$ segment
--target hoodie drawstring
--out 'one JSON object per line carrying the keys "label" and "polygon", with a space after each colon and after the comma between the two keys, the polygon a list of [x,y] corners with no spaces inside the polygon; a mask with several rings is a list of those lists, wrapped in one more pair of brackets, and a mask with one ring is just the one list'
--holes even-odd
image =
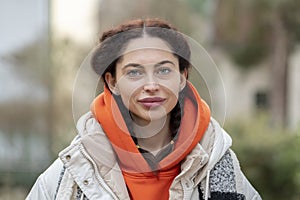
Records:
{"label": "hoodie drawstring", "polygon": [[205,191],[205,195],[204,193],[205,197],[205,200],[209,200],[208,199],[210,195],[209,194],[209,182],[210,174],[210,170],[207,170],[206,182]]}

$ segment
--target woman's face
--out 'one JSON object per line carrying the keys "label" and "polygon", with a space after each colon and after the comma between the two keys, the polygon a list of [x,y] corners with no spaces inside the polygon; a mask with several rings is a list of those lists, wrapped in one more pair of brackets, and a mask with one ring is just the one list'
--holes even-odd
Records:
{"label": "woman's face", "polygon": [[161,39],[149,37],[144,37],[130,41],[123,55],[117,63],[116,66],[116,76],[112,77],[110,73],[105,74],[105,78],[112,92],[121,96],[123,102],[130,112],[135,122],[141,125],[147,124],[151,121],[160,119],[166,117],[175,106],[177,102],[179,92],[185,85],[185,73],[180,75],[178,58],[173,55],[171,50]]}

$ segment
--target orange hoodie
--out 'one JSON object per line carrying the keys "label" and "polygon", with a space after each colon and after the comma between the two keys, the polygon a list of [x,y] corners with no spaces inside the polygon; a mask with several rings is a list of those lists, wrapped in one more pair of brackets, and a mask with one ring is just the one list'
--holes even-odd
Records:
{"label": "orange hoodie", "polygon": [[127,128],[117,104],[109,90],[105,87],[103,92],[95,99],[92,105],[92,111],[95,117],[102,127],[113,147],[119,160],[119,164],[122,170],[123,176],[127,186],[131,199],[137,200],[158,199],[169,199],[169,189],[173,180],[180,172],[180,163],[185,158],[201,139],[208,126],[210,119],[210,111],[207,105],[200,97],[196,90],[190,82],[186,82],[188,88],[184,102],[184,114],[182,118],[179,135],[173,151],[159,162],[159,171],[154,174],[144,158],[137,148]]}

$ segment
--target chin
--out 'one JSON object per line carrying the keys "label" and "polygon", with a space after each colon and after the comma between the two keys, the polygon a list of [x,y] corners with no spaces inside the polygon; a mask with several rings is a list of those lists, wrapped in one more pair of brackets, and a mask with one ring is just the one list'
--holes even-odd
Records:
{"label": "chin", "polygon": [[147,116],[144,120],[150,121],[154,121],[164,119],[168,116],[167,115],[165,112],[153,111],[148,111]]}

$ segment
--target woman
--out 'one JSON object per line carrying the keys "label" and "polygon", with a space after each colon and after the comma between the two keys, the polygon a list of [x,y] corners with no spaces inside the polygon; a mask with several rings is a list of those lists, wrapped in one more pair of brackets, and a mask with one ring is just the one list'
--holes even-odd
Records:
{"label": "woman", "polygon": [[77,125],[78,135],[67,149],[61,152],[58,159],[40,176],[26,199],[150,199],[261,199],[259,195],[247,180],[241,171],[235,154],[230,150],[231,140],[227,134],[210,115],[209,107],[201,98],[191,83],[187,81],[190,57],[190,49],[186,40],[176,29],[166,22],[158,19],[128,21],[104,33],[100,39],[100,45],[95,49],[91,63],[96,73],[100,75],[105,83],[104,92],[97,96],[92,104],[90,112],[81,117]]}

